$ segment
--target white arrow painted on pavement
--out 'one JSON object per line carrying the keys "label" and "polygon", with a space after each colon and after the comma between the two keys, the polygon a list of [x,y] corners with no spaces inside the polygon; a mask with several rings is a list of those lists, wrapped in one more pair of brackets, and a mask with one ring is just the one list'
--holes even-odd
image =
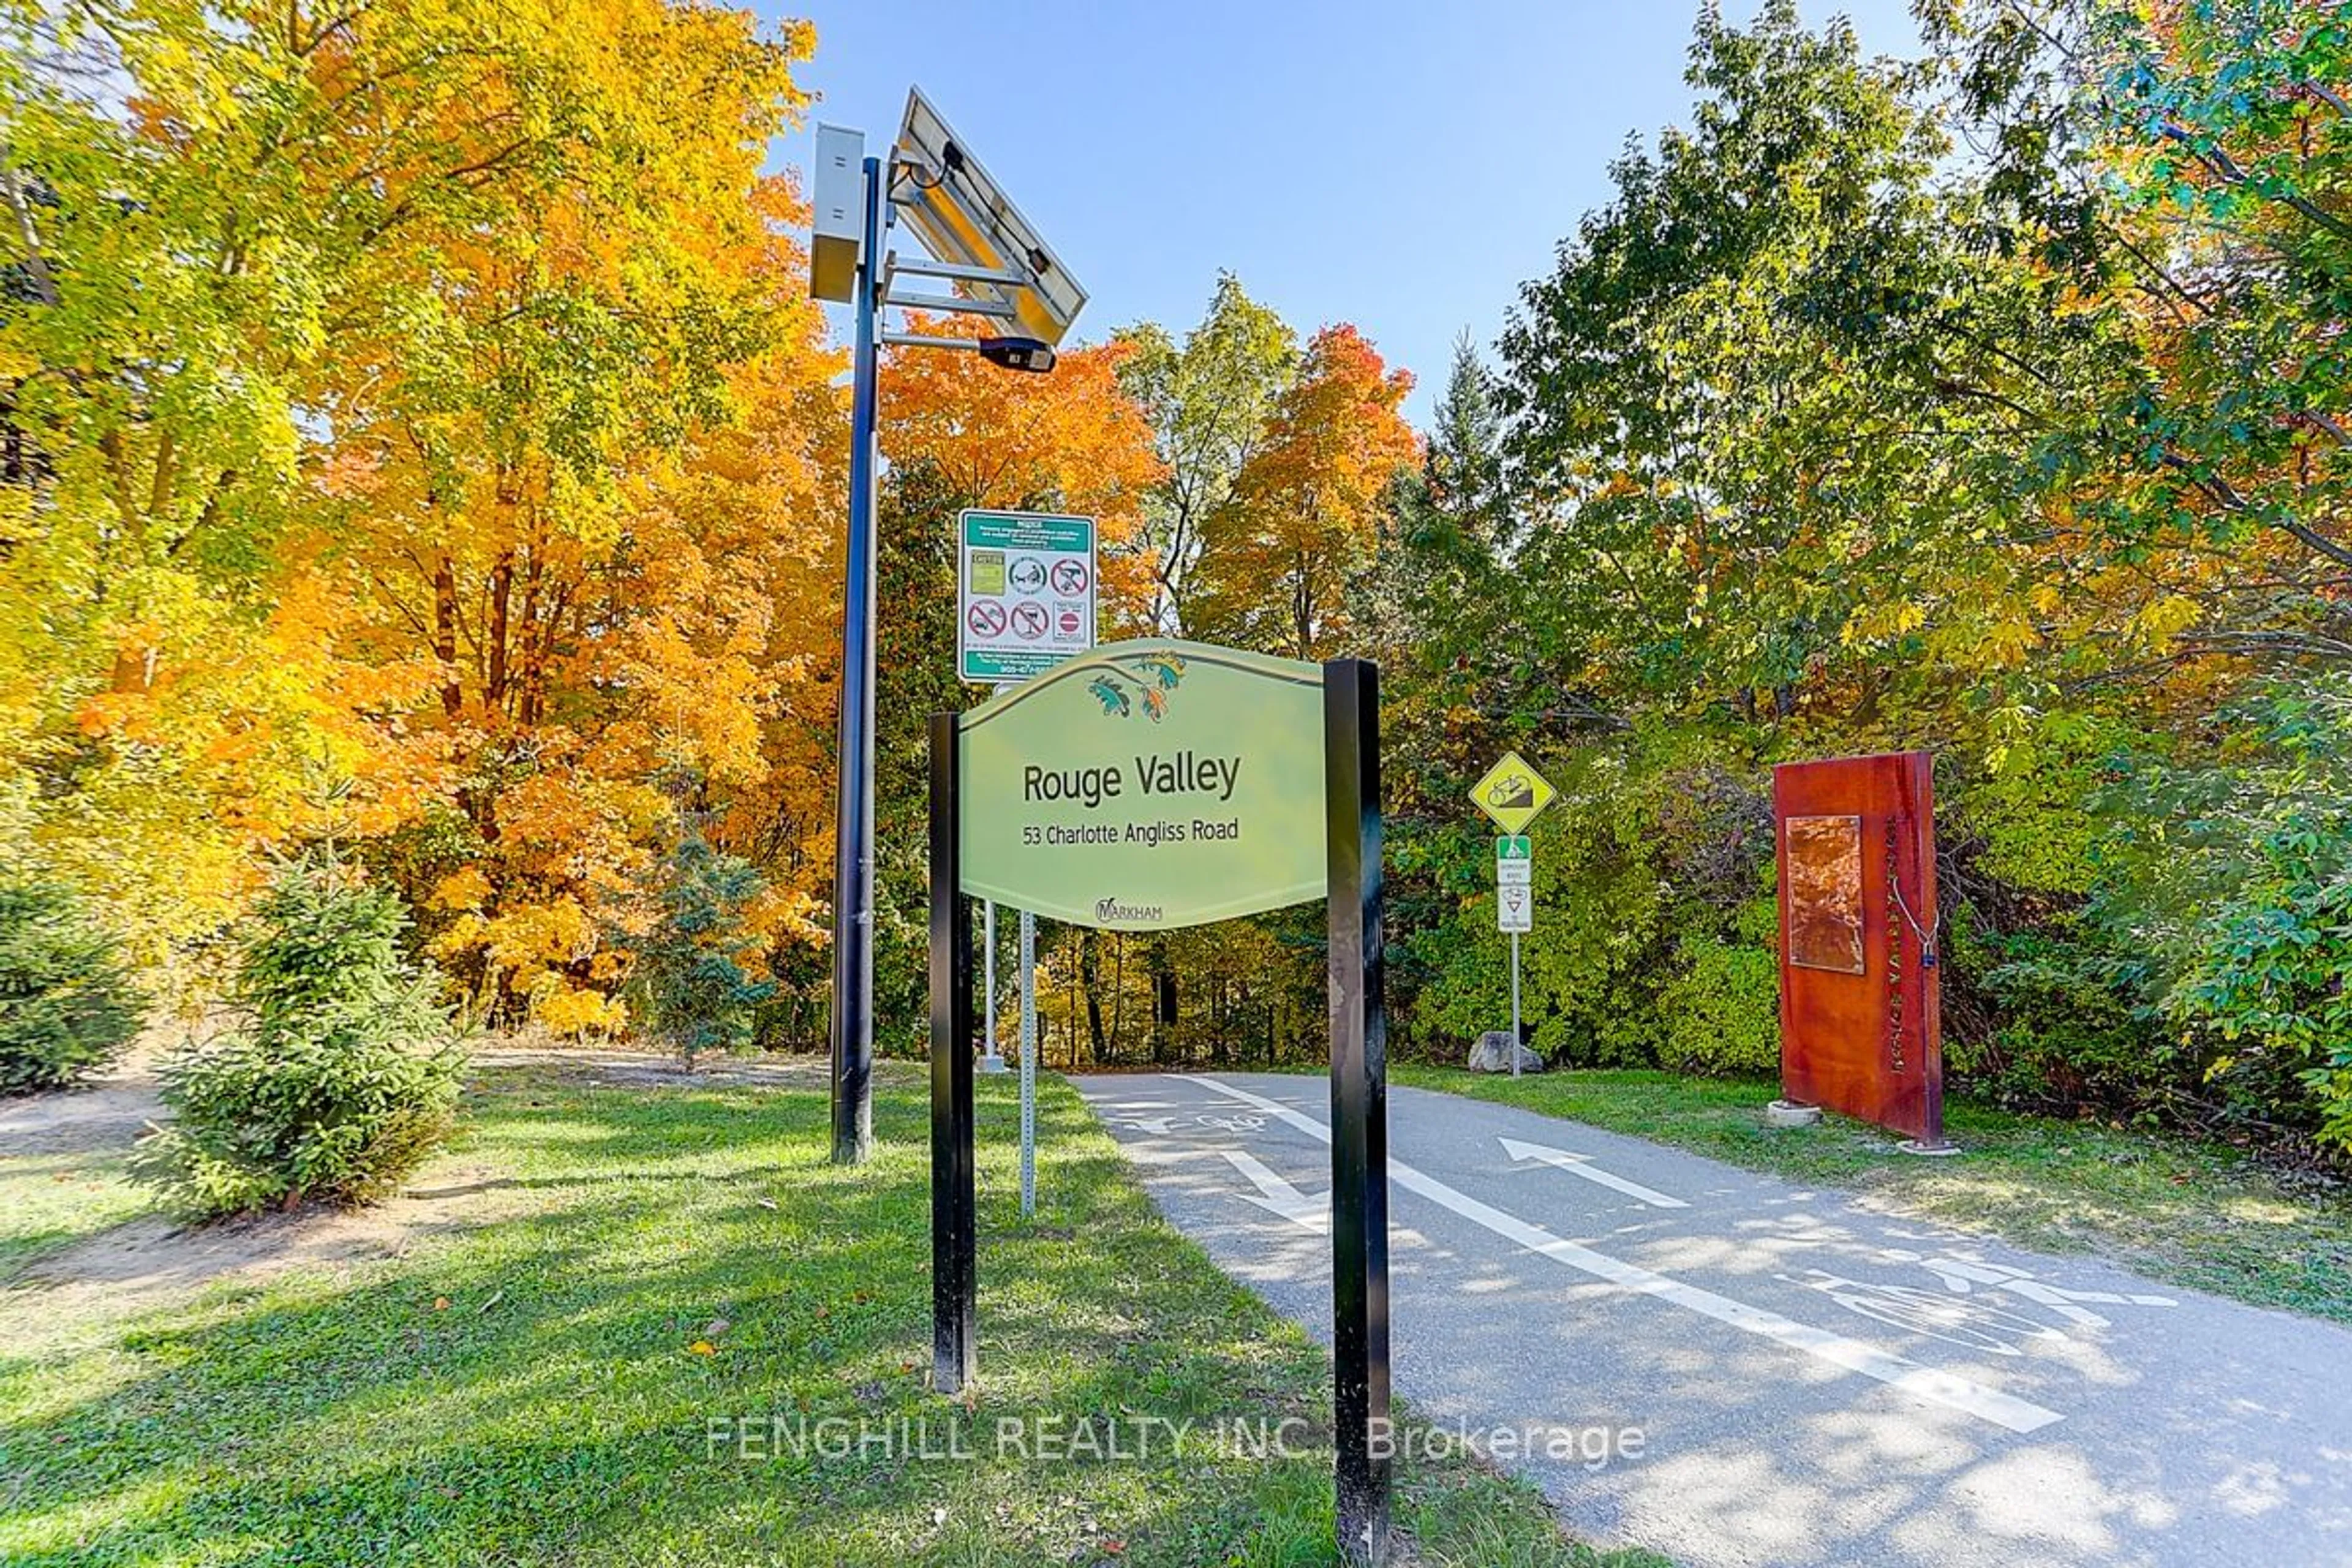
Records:
{"label": "white arrow painted on pavement", "polygon": [[1257,1187],[1261,1195],[1241,1194],[1245,1200],[1317,1234],[1328,1234],[1329,1227],[1328,1199],[1310,1197],[1249,1153],[1235,1150],[1223,1150],[1222,1155]]}
{"label": "white arrow painted on pavement", "polygon": [[[1770,1339],[1927,1400],[1987,1420],[2017,1433],[2028,1433],[2064,1418],[2058,1413],[1955,1373],[1933,1369],[1858,1341],[1821,1330],[1567,1241],[1393,1159],[1389,1168],[1393,1183],[1434,1202],[1529,1251],[1624,1289],[1657,1298],[1746,1332]],[[1329,1142],[1329,1128],[1295,1109],[1205,1076],[1193,1081],[1264,1110],[1321,1142]]]}
{"label": "white arrow painted on pavement", "polygon": [[1586,1155],[1504,1137],[1499,1139],[1507,1158],[1515,1162],[1540,1161],[1578,1176],[1660,1208],[1685,1208],[1689,1206],[1685,1202],[1617,1175],[1591,1164]]}

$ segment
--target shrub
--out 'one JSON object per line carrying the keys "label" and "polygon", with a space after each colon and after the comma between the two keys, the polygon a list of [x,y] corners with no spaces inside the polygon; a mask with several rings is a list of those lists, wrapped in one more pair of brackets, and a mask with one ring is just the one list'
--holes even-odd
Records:
{"label": "shrub", "polygon": [[[1750,1070],[1777,1062],[1777,988],[1769,962],[1759,985],[1752,958],[1723,967],[1731,952],[1772,944],[1769,899],[1762,937],[1743,927],[1759,880],[1769,886],[1771,807],[1757,771],[1736,755],[1676,731],[1626,738],[1536,761],[1562,793],[1559,805],[1532,825],[1537,921],[1522,944],[1522,1012],[1537,1048],[1558,1067],[1678,1065],[1711,1071]],[[1403,968],[1422,984],[1411,1001],[1413,1026],[1452,1051],[1508,1018],[1507,942],[1496,934],[1485,833],[1457,827],[1423,840],[1401,834],[1401,864],[1415,856],[1479,869],[1446,891],[1475,890],[1431,906],[1434,930],[1402,936],[1396,946]],[[1719,1039],[1693,1053],[1682,1042],[1726,1026],[1739,1030],[1730,1057]],[[1754,985],[1754,992],[1700,995],[1692,986]],[[1706,980],[1659,978],[1697,964]],[[1686,1005],[1701,1008],[1696,1018],[1676,1018]]]}
{"label": "shrub", "polygon": [[142,1019],[140,999],[114,940],[92,921],[70,889],[47,881],[0,884],[0,1094],[55,1088],[110,1061],[136,1032]]}
{"label": "shrub", "polygon": [[1946,1030],[1945,1058],[1948,1071],[1983,1097],[2017,1108],[2061,1112],[2087,1108],[2113,1113],[2153,1114],[2193,1085],[2193,1074],[2143,1007],[2133,1004],[2137,965],[2114,949],[2100,928],[2073,913],[2046,916],[2039,928],[2005,932],[1983,929],[1972,909],[1963,905],[1947,927],[1944,955],[1954,972],[1964,967],[1978,976],[1995,1022],[1980,1032]]}
{"label": "shrub", "polygon": [[242,1026],[212,1041],[186,1047],[163,1065],[164,1100],[176,1115],[171,1127],[142,1148],[140,1172],[188,1209],[204,1215],[249,1210],[273,1203],[289,1208],[307,1198],[349,1204],[375,1196],[415,1167],[446,1135],[464,1064],[447,1013],[432,998],[438,976],[403,955],[406,911],[390,889],[352,882],[329,862],[289,868],[263,900],[242,954],[233,997],[246,1015]]}
{"label": "shrub", "polygon": [[1680,943],[1678,972],[1666,984],[1660,1001],[1666,1034],[1665,1064],[1681,1070],[1712,1074],[1778,1074],[1780,1058],[1779,961],[1776,949],[1722,942],[1711,937],[1696,937]]}
{"label": "shrub", "polygon": [[2228,714],[2238,731],[2232,749],[2220,762],[2186,768],[2162,759],[2132,758],[2108,801],[2122,823],[2107,847],[2115,885],[2092,900],[2088,914],[2121,945],[2147,954],[2144,984],[2154,1009],[2177,1033],[2202,1097],[2218,1100],[2221,1115],[2261,1132],[2310,1135],[2341,1153],[2352,1152],[2352,679],[2338,677],[2260,690]]}

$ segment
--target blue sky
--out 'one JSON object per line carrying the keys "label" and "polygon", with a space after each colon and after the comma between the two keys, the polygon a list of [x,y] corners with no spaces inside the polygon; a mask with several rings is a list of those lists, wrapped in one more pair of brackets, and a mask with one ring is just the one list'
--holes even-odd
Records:
{"label": "blue sky", "polygon": [[[1461,330],[1489,342],[1523,280],[1549,270],[1555,243],[1608,194],[1606,168],[1628,133],[1685,120],[1690,96],[1681,79],[1696,0],[1360,0],[1357,5],[1300,0],[806,0],[795,6],[758,0],[766,15],[807,15],[818,26],[818,53],[801,79],[823,96],[811,118],[863,129],[877,152],[895,134],[909,82],[919,83],[1091,293],[1076,337],[1093,341],[1136,319],[1159,319],[1180,331],[1199,318],[1221,268],[1299,327],[1351,320],[1420,381],[1408,412],[1423,420]],[[1915,54],[1917,36],[1902,0],[1804,5],[1809,24],[1843,11],[1873,53]],[[806,130],[777,142],[775,161],[806,169],[812,149]],[[1755,0],[1727,0],[1726,14],[1744,20]]]}

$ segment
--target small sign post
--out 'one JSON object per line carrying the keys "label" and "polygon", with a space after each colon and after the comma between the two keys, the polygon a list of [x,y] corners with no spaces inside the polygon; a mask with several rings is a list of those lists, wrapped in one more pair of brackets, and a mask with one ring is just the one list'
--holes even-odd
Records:
{"label": "small sign post", "polygon": [[[1055,514],[1005,512],[971,509],[959,518],[959,679],[992,685],[998,694],[1096,645],[1096,520]],[[1033,1219],[1035,1212],[1035,1094],[1034,912],[1019,910],[1019,944],[1022,970],[1020,1095],[1022,1214]],[[994,900],[986,902],[987,933],[983,948],[989,1030],[984,1070],[1003,1071],[994,1043]]]}
{"label": "small sign post", "polygon": [[1532,929],[1532,850],[1525,827],[1558,796],[1555,788],[1512,750],[1472,788],[1472,802],[1503,830],[1495,842],[1498,930],[1508,935],[1511,1006],[1510,1053],[1512,1076],[1521,1075],[1521,999],[1519,937]]}
{"label": "small sign post", "polygon": [[[1508,935],[1510,971],[1511,1021],[1511,1072],[1515,1078],[1520,1076],[1521,1026],[1520,934],[1532,929],[1532,889],[1528,883],[1497,883],[1498,929]],[[1514,863],[1497,860],[1498,878],[1504,868]]]}

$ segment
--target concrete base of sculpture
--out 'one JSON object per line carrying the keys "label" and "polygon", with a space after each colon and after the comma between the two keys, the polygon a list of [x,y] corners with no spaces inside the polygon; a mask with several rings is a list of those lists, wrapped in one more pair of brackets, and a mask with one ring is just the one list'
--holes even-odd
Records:
{"label": "concrete base of sculpture", "polygon": [[1938,1158],[1958,1156],[1961,1152],[1958,1145],[1944,1141],[1931,1144],[1916,1140],[1906,1140],[1896,1145],[1899,1152],[1918,1157]]}
{"label": "concrete base of sculpture", "polygon": [[1775,1100],[1767,1106],[1764,1113],[1767,1125],[1775,1128],[1796,1128],[1815,1125],[1822,1121],[1822,1111],[1818,1106],[1801,1105],[1784,1100]]}

